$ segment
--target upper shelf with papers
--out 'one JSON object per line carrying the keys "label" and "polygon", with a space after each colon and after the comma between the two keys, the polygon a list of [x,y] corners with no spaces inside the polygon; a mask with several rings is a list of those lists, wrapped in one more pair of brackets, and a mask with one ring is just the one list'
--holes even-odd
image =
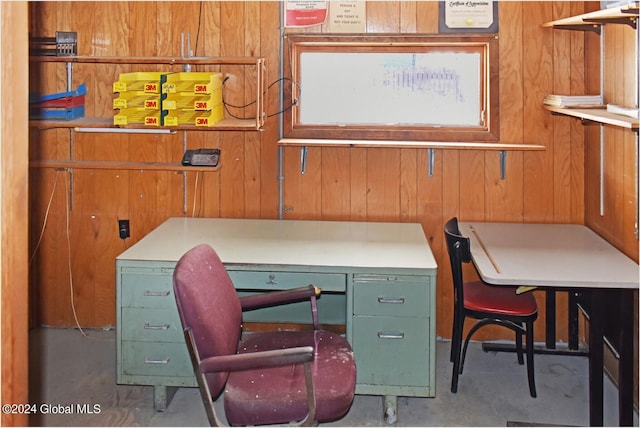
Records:
{"label": "upper shelf with papers", "polygon": [[551,27],[561,29],[589,31],[593,31],[600,34],[602,24],[624,24],[629,25],[636,30],[640,7],[640,2],[636,1],[625,5],[614,8],[609,8],[561,19],[545,23],[542,27]]}

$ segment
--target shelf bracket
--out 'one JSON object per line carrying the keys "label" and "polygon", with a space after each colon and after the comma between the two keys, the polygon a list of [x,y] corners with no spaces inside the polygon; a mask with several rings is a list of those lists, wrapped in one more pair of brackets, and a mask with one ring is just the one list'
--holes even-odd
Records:
{"label": "shelf bracket", "polygon": [[427,148],[428,162],[428,175],[429,177],[433,177],[434,173],[434,165],[435,153],[435,149],[431,148]]}
{"label": "shelf bracket", "polygon": [[499,152],[500,172],[500,179],[504,181],[506,174],[506,157],[507,153],[506,150],[500,150]]}
{"label": "shelf bracket", "polygon": [[597,35],[601,35],[601,25],[597,23],[588,24],[586,20],[584,25],[564,25],[560,24],[558,25],[554,25],[554,28],[559,29],[567,30],[584,31],[594,31]]}
{"label": "shelf bracket", "polygon": [[304,175],[306,171],[306,166],[308,147],[306,146],[302,146],[301,149],[300,158],[301,170],[301,174]]}
{"label": "shelf bracket", "polygon": [[638,17],[631,16],[627,16],[629,17],[623,16],[625,17],[616,17],[596,19],[588,20],[584,20],[585,23],[604,24],[610,23],[613,24],[623,24],[628,25],[635,30],[637,26],[636,22]]}
{"label": "shelf bracket", "polygon": [[[183,186],[183,214],[186,215],[188,211],[187,204],[187,200],[188,196],[187,191],[187,175],[186,171],[182,171],[183,178],[182,176]],[[185,130],[183,133],[183,143],[182,152],[184,153],[187,149],[187,133]],[[194,201],[196,197],[196,192],[194,189]]]}

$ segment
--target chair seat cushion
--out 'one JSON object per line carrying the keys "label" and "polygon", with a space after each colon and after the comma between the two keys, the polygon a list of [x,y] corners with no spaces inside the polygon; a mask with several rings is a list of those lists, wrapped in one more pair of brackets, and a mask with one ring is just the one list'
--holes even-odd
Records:
{"label": "chair seat cushion", "polygon": [[516,294],[516,288],[507,286],[492,286],[480,281],[464,282],[464,307],[469,310],[495,313],[498,314],[514,316],[526,316],[535,314],[537,311],[537,305],[532,293]]}
{"label": "chair seat cushion", "polygon": [[[350,345],[344,338],[337,334],[321,330],[300,332],[250,333],[240,342],[239,353],[254,352],[300,346],[314,346],[316,353],[312,364],[316,401],[316,419],[320,421],[334,420],[343,417],[349,409],[352,402],[355,389],[355,363]],[[301,420],[307,414],[308,408],[303,363],[254,371],[250,370],[230,373],[224,395],[225,414],[229,423],[233,425],[249,425],[278,424]]]}

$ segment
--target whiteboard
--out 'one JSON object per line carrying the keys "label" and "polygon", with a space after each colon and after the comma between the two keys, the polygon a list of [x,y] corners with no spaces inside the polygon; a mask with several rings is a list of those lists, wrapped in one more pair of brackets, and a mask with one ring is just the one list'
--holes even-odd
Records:
{"label": "whiteboard", "polygon": [[291,84],[283,85],[283,136],[287,138],[310,139],[416,141],[488,142],[499,141],[499,49],[497,36],[473,35],[446,36],[442,35],[382,35],[287,34],[284,55],[284,74]]}
{"label": "whiteboard", "polygon": [[482,110],[482,62],[480,52],[427,52],[417,53],[395,52],[301,52],[300,59],[299,123],[303,125],[323,124],[344,125],[354,124],[389,125],[479,126],[483,123]]}

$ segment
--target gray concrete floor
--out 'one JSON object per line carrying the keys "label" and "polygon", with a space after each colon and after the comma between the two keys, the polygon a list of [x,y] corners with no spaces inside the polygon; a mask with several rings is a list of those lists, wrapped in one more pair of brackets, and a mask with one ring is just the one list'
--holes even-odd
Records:
{"label": "gray concrete floor", "polygon": [[[587,357],[543,355],[535,355],[537,398],[529,397],[525,366],[518,365],[514,353],[484,353],[479,343],[473,343],[468,352],[464,373],[460,376],[457,394],[450,393],[451,365],[449,358],[450,341],[437,341],[436,398],[398,397],[398,426],[494,426],[523,425],[588,426],[588,362]],[[164,413],[153,410],[153,390],[150,386],[115,385],[115,330],[85,330],[86,336],[76,329],[39,328],[30,333],[30,402],[36,410],[29,421],[32,426],[208,426],[198,389],[180,388]],[[348,414],[342,419],[325,426],[384,426],[382,397],[357,395]],[[605,378],[605,425],[617,426],[617,391],[609,380]],[[88,404],[93,413],[75,411],[78,404]],[[72,407],[74,411],[65,414]]]}

